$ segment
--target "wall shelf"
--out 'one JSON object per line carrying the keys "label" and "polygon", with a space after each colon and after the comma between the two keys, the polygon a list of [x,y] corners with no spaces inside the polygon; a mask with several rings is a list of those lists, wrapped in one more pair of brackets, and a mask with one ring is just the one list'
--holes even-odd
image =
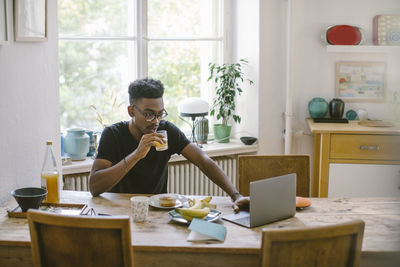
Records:
{"label": "wall shelf", "polygon": [[338,53],[379,53],[400,52],[400,46],[388,46],[368,45],[327,45],[327,52]]}

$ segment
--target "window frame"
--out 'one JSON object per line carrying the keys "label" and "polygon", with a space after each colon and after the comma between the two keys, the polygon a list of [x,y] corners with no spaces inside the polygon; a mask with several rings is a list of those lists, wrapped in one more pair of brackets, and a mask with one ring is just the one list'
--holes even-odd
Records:
{"label": "window frame", "polygon": [[[221,12],[219,18],[221,26],[221,36],[213,37],[183,37],[161,38],[152,38],[148,37],[147,26],[147,8],[148,0],[132,0],[132,2],[134,9],[132,20],[133,26],[134,26],[133,35],[121,36],[78,36],[58,35],[59,40],[64,41],[129,41],[136,42],[135,47],[136,64],[135,75],[136,79],[145,78],[148,76],[148,46],[149,42],[166,41],[187,41],[191,42],[206,41],[216,41],[221,42],[220,47],[222,51],[221,56],[221,62],[216,63],[228,63],[232,62],[232,57],[233,53],[232,46],[233,5],[232,0],[221,0],[220,5]],[[206,87],[200,86],[200,97],[206,100],[211,105],[212,98],[215,96],[215,91],[211,89],[211,85]]]}

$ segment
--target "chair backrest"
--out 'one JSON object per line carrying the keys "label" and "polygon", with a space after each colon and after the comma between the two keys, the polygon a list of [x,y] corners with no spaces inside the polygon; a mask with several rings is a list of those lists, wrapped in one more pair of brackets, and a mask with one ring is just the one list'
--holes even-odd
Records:
{"label": "chair backrest", "polygon": [[30,230],[32,255],[35,266],[133,266],[132,245],[131,241],[130,220],[129,216],[110,216],[96,217],[76,216],[52,214],[47,212],[32,210],[28,210],[27,216]]}
{"label": "chair backrest", "polygon": [[274,177],[296,172],[297,179],[296,190],[296,195],[306,197],[310,196],[310,170],[309,155],[242,155],[238,157],[238,170],[239,190],[242,195],[247,196],[249,195],[249,188],[250,182],[262,179]]}
{"label": "chair backrest", "polygon": [[325,266],[332,266],[339,267],[343,266],[352,267],[359,266],[364,228],[365,223],[361,220],[356,220],[351,222],[328,226],[294,229],[283,229],[263,230],[262,237],[262,267],[283,266],[292,267]]}

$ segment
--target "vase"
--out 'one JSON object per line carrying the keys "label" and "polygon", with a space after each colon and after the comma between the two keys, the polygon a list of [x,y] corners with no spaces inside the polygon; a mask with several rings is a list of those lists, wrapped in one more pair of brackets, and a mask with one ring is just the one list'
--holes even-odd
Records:
{"label": "vase", "polygon": [[94,155],[95,155],[95,141],[94,132],[92,131],[86,131],[86,133],[89,137],[89,152],[87,154],[88,157],[90,157]]}
{"label": "vase", "polygon": [[326,100],[322,98],[318,97],[316,97],[311,100],[310,100],[308,104],[308,108],[311,118],[324,118],[328,111],[328,104]]}
{"label": "vase", "polygon": [[361,109],[357,110],[358,119],[361,121],[369,119],[368,118],[368,112],[364,109]]}
{"label": "vase", "polygon": [[86,158],[87,153],[89,152],[90,138],[88,134],[86,134],[85,129],[81,128],[72,128],[67,130],[67,134],[64,139],[64,148],[66,153],[70,156],[72,160],[85,160]]}
{"label": "vase", "polygon": [[329,113],[331,118],[336,119],[341,119],[343,115],[344,111],[344,103],[341,99],[337,98],[333,98],[329,103]]}
{"label": "vase", "polygon": [[195,133],[196,131],[197,142],[200,144],[207,144],[207,141],[209,132],[209,128],[208,119],[204,117],[203,117],[197,121],[196,126]]}
{"label": "vase", "polygon": [[230,141],[231,126],[230,125],[214,124],[213,130],[214,128],[214,134],[216,141],[218,141],[220,143],[229,143]]}
{"label": "vase", "polygon": [[348,110],[346,113],[346,118],[349,120],[355,120],[357,116],[357,112],[353,110]]}

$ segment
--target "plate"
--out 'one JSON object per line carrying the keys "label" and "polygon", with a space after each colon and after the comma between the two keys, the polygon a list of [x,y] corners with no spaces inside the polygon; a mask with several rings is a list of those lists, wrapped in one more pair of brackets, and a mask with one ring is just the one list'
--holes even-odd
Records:
{"label": "plate", "polygon": [[365,35],[365,31],[361,28],[356,26],[348,25],[333,25],[326,28],[325,30],[321,35],[322,42],[326,45],[359,45],[364,44],[366,40]]}
{"label": "plate", "polygon": [[379,127],[391,127],[396,126],[392,123],[387,121],[375,120],[363,120],[358,122],[358,124],[362,126]]}
{"label": "plate", "polygon": [[298,208],[303,209],[301,208],[309,207],[311,205],[311,201],[307,198],[300,197],[296,197],[296,208]]}
{"label": "plate", "polygon": [[329,27],[326,31],[326,38],[328,43],[332,45],[358,45],[362,44],[365,40],[365,35],[362,29],[356,26],[348,25],[336,25]]}
{"label": "plate", "polygon": [[[171,209],[183,206],[187,201],[188,201],[186,197],[181,195],[175,194],[158,194],[150,197],[149,204],[149,205],[157,208],[166,209]],[[167,207],[161,206],[159,203],[159,198],[163,196],[175,196],[176,198],[176,204],[175,206]]]}
{"label": "plate", "polygon": [[[214,209],[211,209],[209,213],[204,220],[210,222],[216,221],[222,217],[222,212]],[[191,223],[190,222],[183,218],[177,211],[173,210],[172,210],[168,212],[168,213],[171,219],[172,220],[176,222],[187,224]]]}

